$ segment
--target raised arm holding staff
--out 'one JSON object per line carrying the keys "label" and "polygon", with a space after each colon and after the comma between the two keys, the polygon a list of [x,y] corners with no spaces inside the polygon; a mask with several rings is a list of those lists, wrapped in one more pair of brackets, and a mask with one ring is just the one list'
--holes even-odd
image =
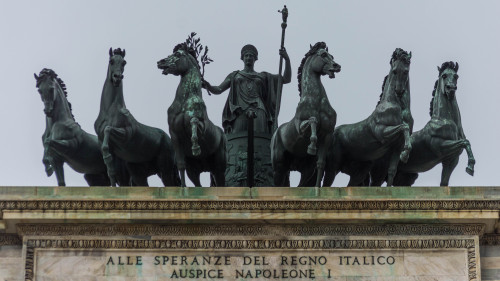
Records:
{"label": "raised arm holding staff", "polygon": [[[277,129],[278,125],[278,117],[280,109],[281,99],[282,82],[281,77],[279,77],[277,90],[277,96],[276,100],[277,100],[275,107],[275,116],[274,116],[272,132],[273,132]],[[278,10],[282,15],[282,17],[283,21],[281,25],[282,29],[281,44],[281,49],[283,50],[284,49],[285,31],[287,26],[288,10],[286,6],[286,4],[282,10]],[[283,61],[282,57],[280,57],[279,70],[279,75],[281,75],[282,71]]]}
{"label": "raised arm holding staff", "polygon": [[230,90],[223,113],[223,126],[225,133],[235,133],[247,130],[247,122],[246,112],[250,110],[256,112],[255,127],[255,132],[272,133],[272,123],[275,117],[275,111],[277,99],[276,89],[282,90],[278,83],[281,77],[284,84],[291,82],[291,68],[289,56],[284,48],[279,51],[281,57],[285,59],[285,69],[283,77],[265,72],[255,72],[254,67],[255,62],[258,58],[258,50],[252,45],[245,45],[241,51],[241,58],[244,62],[244,66],[243,70],[231,72],[219,86],[213,86],[205,80],[203,83],[203,87],[213,94],[220,94],[230,88]]}

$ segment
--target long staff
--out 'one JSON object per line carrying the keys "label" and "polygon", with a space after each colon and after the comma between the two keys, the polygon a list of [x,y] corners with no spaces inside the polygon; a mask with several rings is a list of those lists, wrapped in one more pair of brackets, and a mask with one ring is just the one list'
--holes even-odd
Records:
{"label": "long staff", "polygon": [[[274,117],[273,128],[273,132],[277,129],[278,125],[278,117],[280,109],[281,97],[282,91],[281,93],[282,83],[283,85],[282,79],[283,57],[280,56],[279,70],[278,77],[277,95],[276,100],[276,104]],[[284,49],[285,32],[287,25],[288,10],[285,4],[284,7],[281,11],[277,10],[282,14],[282,17],[283,21],[281,25],[282,29],[281,44],[281,49]]]}

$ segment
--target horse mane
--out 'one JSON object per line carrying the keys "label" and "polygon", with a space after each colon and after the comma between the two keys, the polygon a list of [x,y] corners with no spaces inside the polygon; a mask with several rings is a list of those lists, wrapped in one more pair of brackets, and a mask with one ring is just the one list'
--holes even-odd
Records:
{"label": "horse mane", "polygon": [[[400,60],[406,64],[408,64],[409,65],[411,61],[411,52],[409,53],[400,48],[396,48],[391,57],[390,61],[390,65],[392,65],[393,62],[397,60]],[[380,95],[379,101],[377,104],[377,106],[381,102],[385,86],[387,79],[389,75],[385,76],[382,87],[382,92]]]}
{"label": "horse mane", "polygon": [[120,48],[116,48],[118,49],[114,49],[111,53],[111,49],[110,52],[110,57],[112,53],[112,55],[119,55],[123,57],[124,58],[126,53],[124,48],[123,50]]}
{"label": "horse mane", "polygon": [[195,58],[197,58],[197,54],[195,50],[192,46],[188,46],[188,44],[184,42],[179,44],[178,44],[174,47],[173,51],[174,53],[180,49],[181,50],[185,51]]}
{"label": "horse mane", "polygon": [[313,46],[311,46],[309,51],[307,52],[302,60],[300,65],[298,69],[298,73],[297,76],[298,80],[298,84],[299,96],[301,96],[301,81],[303,68],[306,61],[308,57],[316,53],[319,49],[323,49],[327,48],[327,46],[325,42],[318,42]]}
{"label": "horse mane", "polygon": [[48,78],[55,79],[56,81],[63,91],[65,97],[67,101],[71,114],[74,120],[74,116],[72,112],[72,107],[71,103],[67,100],[67,89],[65,84],[62,79],[58,77],[58,76],[54,71],[50,69],[45,68],[41,70],[41,71],[37,78],[36,87],[39,88],[40,84],[44,79]]}
{"label": "horse mane", "polygon": [[397,60],[400,60],[406,64],[408,64],[409,65],[411,61],[411,52],[409,53],[400,48],[396,48],[392,55],[390,62],[391,66],[393,62]]}
{"label": "horse mane", "polygon": [[379,100],[377,104],[378,105],[379,105],[382,99],[383,95],[386,82],[389,75],[386,75],[384,79],[382,87],[382,91],[380,95]]}
{"label": "horse mane", "polygon": [[[452,61],[447,61],[449,62],[444,62],[440,68],[438,65],[438,68],[439,76],[447,69],[450,69],[455,71],[456,72],[457,72],[459,67],[458,63],[456,63]],[[433,108],[433,104],[435,96],[435,94],[437,90],[438,80],[439,82],[440,77],[437,77],[439,78],[435,81],[434,88],[432,94],[432,98],[430,104],[430,110],[429,112],[431,118],[432,116]]]}

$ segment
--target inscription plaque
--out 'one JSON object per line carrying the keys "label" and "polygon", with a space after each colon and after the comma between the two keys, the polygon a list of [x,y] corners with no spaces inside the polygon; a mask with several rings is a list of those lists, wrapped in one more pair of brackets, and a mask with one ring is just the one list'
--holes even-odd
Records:
{"label": "inscription plaque", "polygon": [[403,240],[389,239],[335,240],[145,240],[29,240],[28,245],[32,249],[33,259],[29,255],[29,248],[27,259],[33,261],[34,280],[83,280],[88,277],[93,280],[109,280],[142,280],[146,281],[161,280],[333,280],[338,281],[371,280],[378,281],[389,280],[420,281],[424,280],[443,281],[461,281],[476,280],[475,255],[476,249],[474,239],[461,239],[447,240],[426,237],[425,239]]}

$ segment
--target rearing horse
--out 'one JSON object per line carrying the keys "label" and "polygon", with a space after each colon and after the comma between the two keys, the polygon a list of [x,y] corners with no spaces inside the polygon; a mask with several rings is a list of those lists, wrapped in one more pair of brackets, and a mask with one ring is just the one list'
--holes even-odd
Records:
{"label": "rearing horse", "polygon": [[441,186],[448,186],[450,177],[454,169],[458,165],[460,155],[465,148],[468,156],[468,165],[465,171],[472,176],[474,172],[474,168],[475,160],[471,149],[470,142],[466,139],[461,122],[461,117],[455,94],[457,87],[457,81],[458,77],[457,72],[459,67],[457,63],[451,61],[443,63],[441,67],[438,67],[439,77],[435,84],[430,105],[430,111],[431,119],[422,130],[416,132],[411,136],[411,140],[413,151],[407,163],[403,163],[399,165],[397,174],[395,180],[395,185],[410,186],[414,183],[420,172],[424,172],[429,170],[438,164],[442,162]]}
{"label": "rearing horse", "polygon": [[192,182],[197,186],[201,186],[199,177],[201,172],[208,171],[211,175],[211,186],[225,186],[225,173],[227,160],[226,145],[226,138],[221,128],[213,124],[208,117],[205,104],[202,98],[202,78],[196,57],[196,52],[185,43],[177,45],[174,49],[173,54],[164,59],[158,61],[157,65],[164,75],[172,74],[181,77],[173,103],[168,109],[168,120],[169,128],[176,154],[177,166],[181,174],[181,185],[185,187],[185,171]]}
{"label": "rearing horse", "polygon": [[109,181],[106,171],[106,167],[103,161],[97,137],[84,131],[75,120],[72,114],[71,105],[67,100],[66,86],[53,70],[43,68],[38,77],[35,73],[36,86],[44,104],[44,110],[46,117],[46,129],[42,137],[44,148],[44,152],[43,161],[47,175],[50,176],[55,172],[57,180],[59,186],[65,186],[63,164],[66,163],[77,172],[82,173],[89,186],[109,186]]}
{"label": "rearing horse", "polygon": [[118,158],[125,162],[130,173],[132,185],[148,186],[147,177],[153,174],[157,174],[165,186],[178,186],[179,182],[178,173],[175,164],[170,138],[163,130],[147,126],[138,122],[126,108],[123,95],[123,73],[126,62],[124,58],[126,51],[119,48],[114,50],[110,48],[107,75],[102,92],[99,115],[95,122],[94,127],[100,141],[104,160],[112,186],[116,185],[117,172],[114,167]]}
{"label": "rearing horse", "polygon": [[398,48],[394,51],[390,62],[391,68],[390,72],[385,78],[380,100],[373,113],[366,119],[355,124],[343,125],[336,128],[334,134],[333,147],[328,157],[324,184],[328,186],[332,184],[337,174],[342,172],[350,175],[349,186],[362,185],[368,177],[374,162],[386,159],[388,164],[387,180],[388,186],[392,185],[399,161],[406,162],[411,151],[410,134],[413,122],[409,106],[409,70],[411,54]]}
{"label": "rearing horse", "polygon": [[324,42],[318,42],[306,53],[298,70],[298,86],[300,94],[300,100],[294,118],[289,122],[282,124],[273,135],[271,142],[271,152],[275,186],[289,186],[289,170],[298,170],[301,174],[300,186],[320,186],[323,177],[326,153],[332,141],[332,135],[336,122],[336,113],[330,104],[321,80],[321,75],[327,75],[331,78],[335,78],[335,73],[340,72],[341,66],[334,61],[332,55],[328,53],[328,48]]}

